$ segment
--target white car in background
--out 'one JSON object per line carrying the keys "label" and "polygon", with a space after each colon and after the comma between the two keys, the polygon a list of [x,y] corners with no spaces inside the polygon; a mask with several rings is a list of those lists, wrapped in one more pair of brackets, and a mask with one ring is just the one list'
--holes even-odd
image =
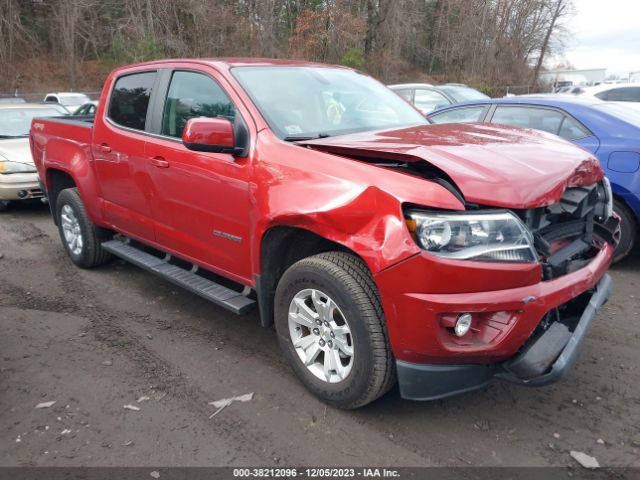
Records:
{"label": "white car in background", "polygon": [[43,192],[39,184],[39,178],[32,157],[29,145],[29,133],[32,119],[38,117],[46,117],[68,115],[68,111],[63,106],[54,104],[49,105],[24,103],[20,104],[0,104],[0,211],[4,210],[9,206],[10,202],[41,198],[43,197]]}
{"label": "white car in background", "polygon": [[44,102],[47,103],[53,103],[62,105],[67,109],[69,113],[73,113],[86,103],[90,103],[91,99],[85,94],[72,92],[58,92],[56,93],[49,93],[45,95]]}
{"label": "white car in background", "polygon": [[602,84],[590,87],[580,87],[579,91],[574,93],[580,97],[586,97],[597,98],[605,101],[614,102],[621,102],[640,103],[640,83],[628,83],[624,84]]}

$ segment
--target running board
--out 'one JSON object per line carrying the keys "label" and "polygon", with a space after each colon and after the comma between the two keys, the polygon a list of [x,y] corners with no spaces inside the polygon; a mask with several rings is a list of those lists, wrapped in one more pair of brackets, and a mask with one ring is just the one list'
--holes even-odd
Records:
{"label": "running board", "polygon": [[240,293],[207,279],[192,272],[171,264],[165,259],[156,257],[131,245],[118,240],[113,240],[102,243],[102,247],[107,251],[131,263],[163,278],[170,282],[206,299],[237,314],[245,314],[254,308],[256,302]]}

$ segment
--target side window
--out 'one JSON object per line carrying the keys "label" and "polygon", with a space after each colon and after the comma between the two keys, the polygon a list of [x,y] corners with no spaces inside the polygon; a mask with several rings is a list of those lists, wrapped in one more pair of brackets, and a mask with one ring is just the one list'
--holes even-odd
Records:
{"label": "side window", "polygon": [[397,89],[399,90],[394,90],[396,93],[406,100],[410,102],[414,101],[413,100],[413,90],[409,89]]}
{"label": "side window", "polygon": [[552,110],[542,108],[528,107],[502,106],[497,106],[491,122],[495,124],[501,124],[525,128],[528,128],[545,131],[557,135],[564,117],[562,113]]}
{"label": "side window", "polygon": [[416,89],[414,105],[424,112],[427,113],[436,109],[437,108],[451,104],[442,94],[433,90],[421,89]]}
{"label": "side window", "polygon": [[591,135],[591,132],[590,132],[572,117],[566,116],[562,124],[558,135],[563,138],[572,141],[587,137]]}
{"label": "side window", "polygon": [[184,71],[175,71],[172,76],[167,98],[165,102],[161,134],[180,138],[186,122],[192,117],[224,117],[233,122],[236,114],[235,107],[229,98],[219,85],[211,78],[203,74]]}
{"label": "side window", "polygon": [[477,106],[450,109],[433,115],[429,115],[429,117],[435,124],[457,123],[461,123],[482,121],[483,116],[483,112],[485,109],[485,105]]}
{"label": "side window", "polygon": [[144,130],[146,121],[147,111],[152,90],[156,76],[156,72],[146,72],[142,73],[131,74],[121,77],[115,83],[111,96],[108,113],[108,117],[119,125],[130,128],[140,130]]}
{"label": "side window", "polygon": [[56,97],[54,96],[48,96],[45,98],[45,102],[48,103],[58,103],[58,101]]}
{"label": "side window", "polygon": [[607,90],[594,94],[594,96],[602,100],[608,100],[611,92],[611,90]]}
{"label": "side window", "polygon": [[623,88],[618,88],[610,90],[607,99],[609,101],[637,102],[640,102],[640,87],[627,87]]}

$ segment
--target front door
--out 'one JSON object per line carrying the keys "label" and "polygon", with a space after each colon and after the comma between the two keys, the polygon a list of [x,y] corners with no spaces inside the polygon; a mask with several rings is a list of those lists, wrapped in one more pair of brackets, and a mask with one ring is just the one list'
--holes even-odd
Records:
{"label": "front door", "polygon": [[151,207],[154,219],[157,242],[166,249],[177,253],[201,265],[242,282],[251,281],[251,272],[249,236],[249,159],[221,153],[196,152],[187,149],[181,141],[182,131],[187,120],[194,117],[224,117],[237,123],[239,114],[229,96],[213,77],[200,72],[176,70],[172,72],[164,104],[159,136],[147,142],[145,154],[150,161],[150,175],[152,183]]}
{"label": "front door", "polygon": [[95,169],[104,201],[103,212],[105,219],[118,230],[139,239],[154,241],[154,231],[149,200],[150,186],[148,171],[148,161],[145,155],[145,144],[149,137],[145,134],[148,108],[157,73],[157,71],[126,74],[115,80],[109,103],[105,108],[100,120],[95,122],[92,147]]}

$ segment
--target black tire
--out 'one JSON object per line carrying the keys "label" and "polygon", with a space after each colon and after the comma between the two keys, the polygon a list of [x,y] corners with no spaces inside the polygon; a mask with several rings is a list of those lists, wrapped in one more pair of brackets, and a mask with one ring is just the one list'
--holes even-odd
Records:
{"label": "black tire", "polygon": [[7,210],[10,204],[10,202],[5,200],[0,200],[0,212]]}
{"label": "black tire", "polygon": [[[68,255],[74,264],[82,268],[91,268],[104,264],[112,259],[112,255],[101,247],[101,243],[113,237],[113,233],[108,230],[95,226],[89,219],[77,188],[70,188],[61,191],[56,200],[56,219],[60,236],[64,247]],[[64,206],[69,206],[78,222],[82,238],[82,246],[79,252],[72,251],[66,240],[63,228],[62,213]]]}
{"label": "black tire", "polygon": [[[394,360],[389,343],[384,314],[374,280],[365,264],[356,256],[342,252],[327,252],[300,260],[286,271],[279,282],[275,296],[275,324],[281,348],[297,376],[308,390],[327,403],[338,408],[351,409],[363,406],[382,396],[395,384],[396,376]],[[344,380],[332,383],[319,379],[304,365],[292,343],[288,321],[289,307],[295,295],[305,289],[316,289],[324,292],[335,301],[348,323],[350,328],[354,354],[351,370]]]}
{"label": "black tire", "polygon": [[620,241],[614,252],[614,263],[618,262],[627,256],[631,251],[634,246],[637,234],[637,224],[634,216],[628,207],[618,200],[614,200],[614,212],[620,217],[621,221],[620,227],[621,229]]}

